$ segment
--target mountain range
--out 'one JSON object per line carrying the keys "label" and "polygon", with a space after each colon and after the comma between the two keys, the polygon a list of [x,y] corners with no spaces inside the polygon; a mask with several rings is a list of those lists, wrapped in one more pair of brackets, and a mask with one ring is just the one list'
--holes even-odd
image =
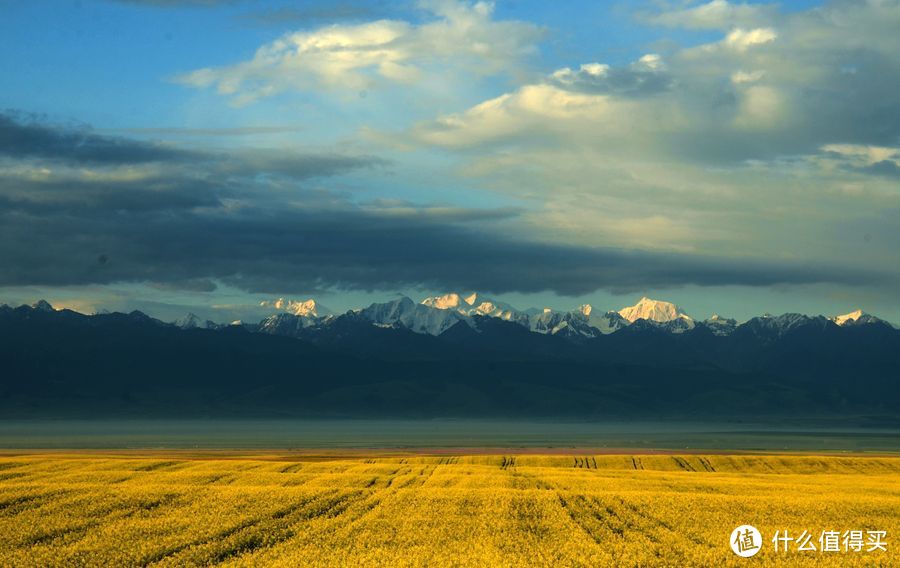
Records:
{"label": "mountain range", "polygon": [[896,424],[900,421],[900,331],[879,318],[860,312],[832,317],[791,314],[758,316],[743,322],[717,316],[697,321],[673,304],[644,298],[633,306],[601,313],[586,305],[571,311],[520,310],[475,294],[445,294],[416,302],[404,297],[337,315],[313,301],[275,300],[269,307],[279,312],[256,323],[215,324],[192,315],[168,324],[140,312],[85,315],[39,302],[31,306],[0,306],[0,354],[4,370],[0,379],[0,416],[26,418],[89,417],[498,417],[637,420],[651,418],[703,420],[746,419],[777,421],[805,416],[841,422]]}
{"label": "mountain range", "polygon": [[[867,324],[891,326],[888,322],[859,310],[846,314],[832,317],[785,314],[777,317],[767,314],[740,324],[735,320],[715,315],[698,322],[673,303],[643,297],[636,304],[613,311],[599,312],[588,303],[570,311],[559,311],[548,308],[520,311],[507,304],[476,294],[449,293],[444,295],[428,297],[418,303],[404,296],[385,303],[377,303],[339,315],[321,307],[314,299],[299,301],[280,299],[260,304],[281,310],[248,329],[265,333],[309,338],[319,332],[325,332],[329,326],[338,325],[341,318],[362,319],[378,327],[402,328],[416,333],[440,336],[459,323],[474,328],[477,317],[489,317],[517,324],[536,333],[566,337],[572,339],[597,337],[614,333],[637,323],[639,328],[650,327],[671,333],[679,334],[701,327],[718,336],[730,335],[742,325],[761,326],[777,330],[814,321],[829,321],[840,327]],[[190,313],[186,318],[174,323],[183,327],[185,322],[194,328],[198,319]],[[206,327],[218,327],[209,321]]]}

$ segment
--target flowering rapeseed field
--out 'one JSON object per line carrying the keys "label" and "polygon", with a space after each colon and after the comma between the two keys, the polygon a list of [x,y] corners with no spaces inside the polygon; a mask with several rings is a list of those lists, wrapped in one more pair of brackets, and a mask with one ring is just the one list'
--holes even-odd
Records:
{"label": "flowering rapeseed field", "polygon": [[[173,453],[166,455],[33,454],[0,456],[0,566],[201,566],[217,564],[236,566],[441,566],[445,565],[562,566],[827,566],[900,565],[895,538],[900,532],[900,457],[849,457],[794,455],[586,455],[354,456],[348,457],[304,455],[191,456]],[[824,552],[818,538],[823,531],[883,531],[884,549],[868,545]],[[758,554],[750,559],[734,555],[728,541],[733,528],[745,524],[756,526],[764,537]],[[775,533],[812,534],[816,551],[776,548],[771,539]]]}

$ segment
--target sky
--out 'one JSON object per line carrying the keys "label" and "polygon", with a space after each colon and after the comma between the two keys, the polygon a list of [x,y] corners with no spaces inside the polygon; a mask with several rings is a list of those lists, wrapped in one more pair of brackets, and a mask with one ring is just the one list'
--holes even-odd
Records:
{"label": "sky", "polygon": [[83,312],[140,310],[169,321],[191,312],[216,321],[261,318],[265,299],[313,297],[336,312],[406,295],[477,291],[520,307],[620,309],[646,296],[674,302],[698,319],[715,313],[743,320],[764,313],[841,314],[860,308],[900,324],[900,1],[768,2],[684,1],[613,2],[467,1],[59,0],[40,2],[0,2],[0,302],[19,305],[40,299]]}

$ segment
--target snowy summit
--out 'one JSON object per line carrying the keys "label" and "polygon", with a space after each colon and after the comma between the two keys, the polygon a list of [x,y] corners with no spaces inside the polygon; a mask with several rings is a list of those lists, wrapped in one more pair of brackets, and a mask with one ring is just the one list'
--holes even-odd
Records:
{"label": "snowy summit", "polygon": [[273,308],[280,311],[292,314],[298,316],[316,318],[334,314],[330,310],[319,304],[313,299],[309,299],[301,301],[279,298],[275,300],[259,302],[261,307]]}
{"label": "snowy summit", "polygon": [[693,319],[674,304],[669,302],[653,300],[644,296],[636,305],[624,308],[618,312],[623,318],[632,323],[640,319],[661,323],[665,323],[677,320],[693,323]]}
{"label": "snowy summit", "polygon": [[859,309],[852,312],[830,318],[833,322],[839,326],[847,326],[874,323],[880,323],[884,321],[881,319],[871,315]]}
{"label": "snowy summit", "polygon": [[528,319],[526,314],[517,310],[510,305],[480,296],[477,292],[466,295],[454,292],[438,296],[433,296],[423,299],[421,304],[428,307],[443,310],[453,310],[463,315],[470,316],[478,315],[496,317],[507,321],[524,322]]}

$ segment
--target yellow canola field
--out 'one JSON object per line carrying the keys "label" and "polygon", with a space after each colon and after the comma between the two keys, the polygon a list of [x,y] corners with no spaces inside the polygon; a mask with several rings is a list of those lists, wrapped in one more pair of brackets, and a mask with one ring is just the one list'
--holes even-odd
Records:
{"label": "yellow canola field", "polygon": [[[900,457],[780,455],[571,455],[372,456],[258,455],[233,456],[49,454],[0,455],[0,566],[440,566],[900,566]],[[777,530],[799,536],[806,529],[817,546],[821,531],[886,531],[886,550],[775,551],[771,539]],[[764,545],[754,558],[736,557],[729,544],[731,530],[746,523],[761,531]]]}

